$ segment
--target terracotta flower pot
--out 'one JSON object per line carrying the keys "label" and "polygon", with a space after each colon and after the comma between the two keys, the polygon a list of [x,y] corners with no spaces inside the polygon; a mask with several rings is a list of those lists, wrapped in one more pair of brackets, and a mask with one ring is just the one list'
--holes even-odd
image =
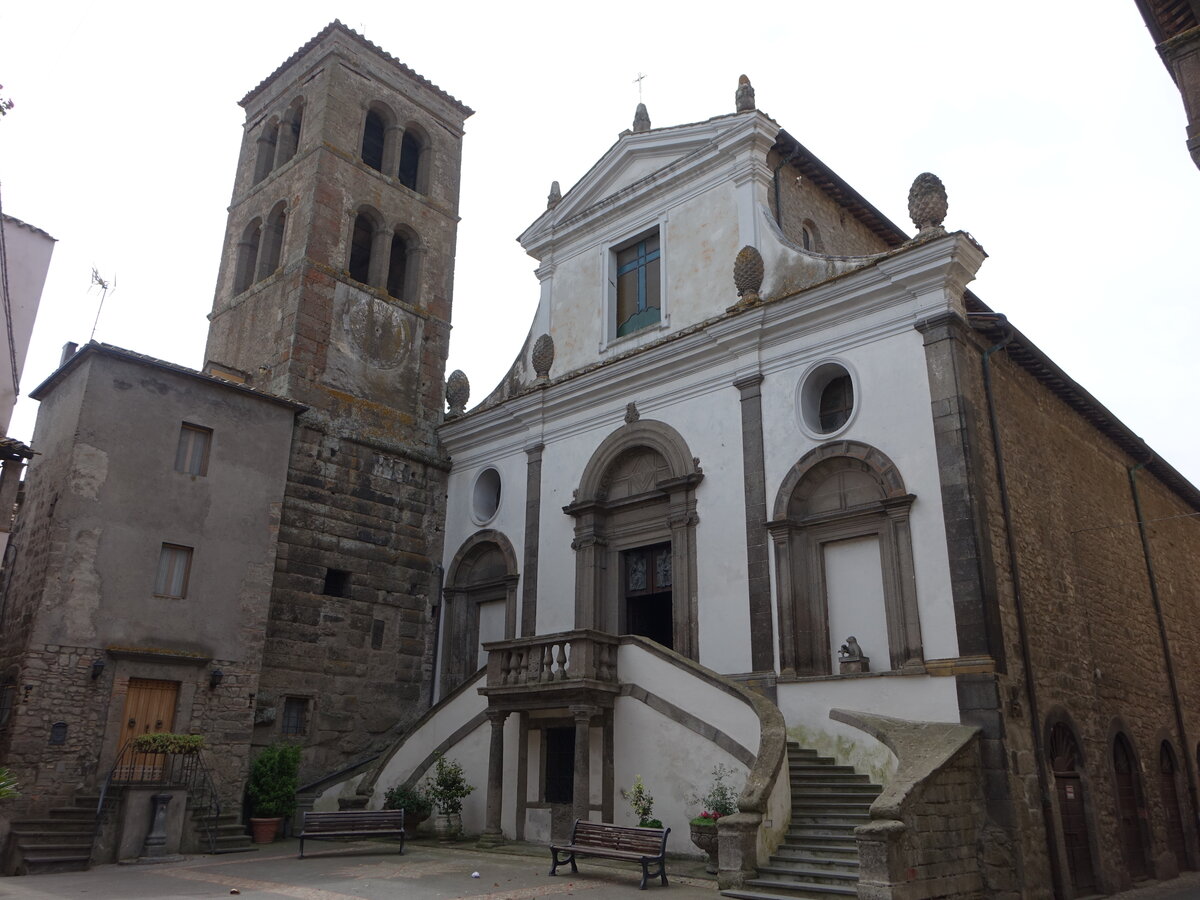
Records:
{"label": "terracotta flower pot", "polygon": [[251,817],[250,822],[253,843],[261,844],[274,842],[283,819],[281,817],[265,818]]}
{"label": "terracotta flower pot", "polygon": [[718,841],[719,837],[715,821],[713,825],[699,825],[691,824],[690,829],[692,842],[708,856],[706,871],[711,874],[716,874],[718,870]]}

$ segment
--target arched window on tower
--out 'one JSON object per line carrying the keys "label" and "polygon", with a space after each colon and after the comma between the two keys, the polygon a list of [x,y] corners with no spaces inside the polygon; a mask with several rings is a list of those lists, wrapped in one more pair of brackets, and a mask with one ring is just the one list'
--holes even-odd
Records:
{"label": "arched window on tower", "polygon": [[402,232],[395,232],[392,238],[386,289],[389,295],[398,299],[411,300],[406,289],[409,257],[411,243]]}
{"label": "arched window on tower", "polygon": [[235,272],[234,293],[240,293],[250,287],[254,283],[261,238],[262,224],[260,219],[256,218],[248,224],[243,232],[242,238],[238,245],[237,262]]}
{"label": "arched window on tower", "polygon": [[273,168],[279,133],[279,120],[273,117],[264,126],[257,140],[257,152],[253,183],[257,184],[267,177]]}
{"label": "arched window on tower", "polygon": [[371,218],[365,213],[359,213],[355,219],[347,268],[351,278],[365,284],[370,284],[371,256],[375,228]]}
{"label": "arched window on tower", "polygon": [[401,140],[398,176],[400,183],[406,187],[424,193],[424,186],[422,182],[423,167],[422,163],[426,142],[411,124],[405,130]]}
{"label": "arched window on tower", "polygon": [[387,128],[383,115],[373,109],[367,112],[364,128],[361,151],[363,162],[375,170],[383,171],[384,149]]}
{"label": "arched window on tower", "polygon": [[276,160],[276,167],[280,166],[289,161],[295,156],[298,148],[303,116],[303,100],[297,98],[292,104],[285,115],[279,133]]}
{"label": "arched window on tower", "polygon": [[258,271],[257,280],[261,280],[271,275],[278,269],[280,262],[286,216],[286,205],[281,201],[276,206],[268,218],[262,238],[262,242]]}

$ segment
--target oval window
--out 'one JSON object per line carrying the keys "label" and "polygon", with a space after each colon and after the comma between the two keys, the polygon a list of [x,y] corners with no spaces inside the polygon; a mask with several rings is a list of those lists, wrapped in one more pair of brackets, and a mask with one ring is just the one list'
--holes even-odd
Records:
{"label": "oval window", "polygon": [[855,380],[847,367],[837,362],[823,362],[813,367],[802,382],[799,401],[800,422],[803,428],[815,436],[826,436],[842,430],[851,419],[855,409],[856,399]]}
{"label": "oval window", "polygon": [[497,470],[489,467],[479,474],[475,482],[472,495],[472,511],[477,521],[481,524],[491,520],[495,515],[500,505],[502,485],[500,476]]}

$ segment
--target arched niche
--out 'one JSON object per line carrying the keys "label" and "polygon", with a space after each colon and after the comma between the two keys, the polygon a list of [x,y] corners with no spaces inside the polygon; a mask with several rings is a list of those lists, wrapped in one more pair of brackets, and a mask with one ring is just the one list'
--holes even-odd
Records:
{"label": "arched niche", "polygon": [[[866,444],[841,440],[813,449],[790,469],[777,492],[772,521],[767,524],[775,548],[780,630],[780,665],[782,674],[801,676],[834,674],[834,648],[849,636],[839,630],[864,629],[875,635],[868,644],[856,633],[874,671],[921,670],[924,666],[909,519],[914,496],[906,492],[899,470],[883,453]],[[847,617],[844,592],[863,607]],[[831,631],[831,604],[835,621]]]}
{"label": "arched niche", "polygon": [[[476,533],[466,540],[456,553],[448,569],[443,589],[441,678],[441,696],[447,694],[480,669],[480,641],[516,638],[517,624],[517,589],[519,580],[516,555],[510,542],[503,533],[488,528]],[[502,609],[502,627],[494,611]]]}
{"label": "arched niche", "polygon": [[1065,710],[1058,708],[1047,714],[1044,745],[1054,783],[1053,805],[1057,815],[1059,855],[1066,863],[1066,874],[1069,879],[1068,897],[1080,897],[1096,893],[1098,882],[1095,863],[1096,853],[1090,787],[1083,754],[1075,728]]}
{"label": "arched niche", "polygon": [[688,658],[698,659],[698,634],[696,571],[696,490],[704,475],[679,432],[663,422],[637,419],[614,431],[597,447],[585,467],[574,501],[563,510],[575,519],[576,587],[575,628],[592,628],[611,633],[639,633],[656,639]]}

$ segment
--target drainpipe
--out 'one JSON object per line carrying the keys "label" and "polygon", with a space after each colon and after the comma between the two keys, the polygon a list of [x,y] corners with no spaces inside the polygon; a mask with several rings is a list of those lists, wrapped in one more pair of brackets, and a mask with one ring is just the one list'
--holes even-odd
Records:
{"label": "drainpipe", "polygon": [[429,700],[429,707],[432,708],[436,702],[436,691],[438,683],[438,651],[441,639],[440,629],[441,613],[443,602],[444,569],[440,563],[435,566],[436,578],[436,590],[433,617],[433,635],[434,643],[432,653],[432,658]]}
{"label": "drainpipe", "polygon": [[[1148,533],[1140,501],[1137,478],[1137,473],[1155,459],[1153,455],[1148,459],[1129,468],[1129,479],[1146,568],[1150,592],[1158,626],[1165,665],[1185,768],[1194,827],[1197,823],[1197,792],[1189,742],[1186,737],[1182,708],[1157,582],[1156,574],[1151,553]],[[1181,859],[1179,864],[1182,869],[1187,862]]]}
{"label": "drainpipe", "polygon": [[1032,658],[1024,609],[1010,502],[991,375],[990,357],[1007,346],[1016,335],[1004,314],[989,314],[968,314],[972,318],[987,318],[997,322],[1007,332],[999,342],[984,352],[982,359],[983,378],[1005,530],[1007,552],[1025,679],[1042,812],[1054,893],[1056,897],[1064,896],[1061,860],[1058,855],[1057,832],[1054,826],[1049,778],[1046,768],[1046,755],[1040,727],[1041,720],[1033,674]]}

